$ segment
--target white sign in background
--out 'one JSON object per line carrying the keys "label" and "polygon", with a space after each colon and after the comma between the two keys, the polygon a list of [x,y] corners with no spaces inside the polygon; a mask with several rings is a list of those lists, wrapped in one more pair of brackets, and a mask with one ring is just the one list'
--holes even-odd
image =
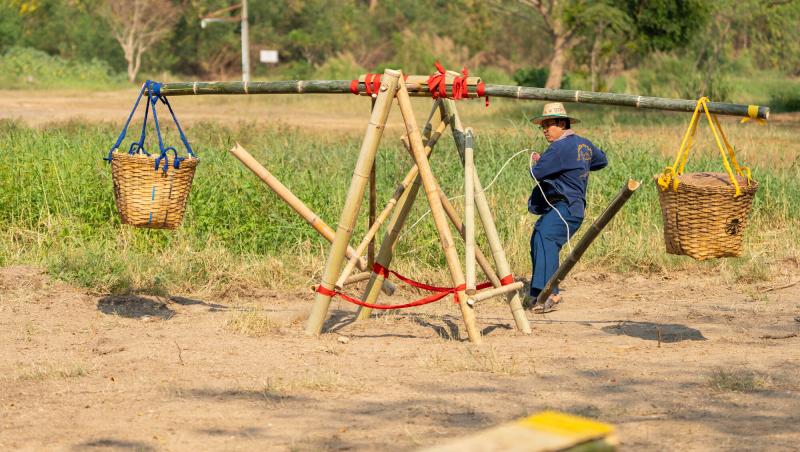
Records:
{"label": "white sign in background", "polygon": [[279,59],[277,50],[260,50],[260,63],[278,63]]}

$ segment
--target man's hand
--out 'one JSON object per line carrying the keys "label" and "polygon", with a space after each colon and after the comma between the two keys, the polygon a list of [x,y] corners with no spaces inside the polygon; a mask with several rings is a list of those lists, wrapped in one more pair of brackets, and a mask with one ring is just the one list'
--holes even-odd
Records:
{"label": "man's hand", "polygon": [[539,153],[535,152],[533,152],[530,157],[530,165],[532,166],[538,162],[540,160],[541,156]]}

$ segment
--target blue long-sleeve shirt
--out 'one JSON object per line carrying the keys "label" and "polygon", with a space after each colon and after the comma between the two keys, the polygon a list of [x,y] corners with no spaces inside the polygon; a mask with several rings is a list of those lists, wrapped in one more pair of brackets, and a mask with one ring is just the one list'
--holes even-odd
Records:
{"label": "blue long-sleeve shirt", "polygon": [[[579,217],[584,217],[586,191],[590,172],[604,168],[608,163],[605,153],[588,140],[573,133],[553,142],[542,155],[540,159],[532,169],[531,174],[541,185],[548,200],[553,203],[559,200],[566,200],[570,214]],[[545,201],[539,188],[535,186],[529,199],[528,208],[531,213],[540,215],[550,209],[549,205]]]}

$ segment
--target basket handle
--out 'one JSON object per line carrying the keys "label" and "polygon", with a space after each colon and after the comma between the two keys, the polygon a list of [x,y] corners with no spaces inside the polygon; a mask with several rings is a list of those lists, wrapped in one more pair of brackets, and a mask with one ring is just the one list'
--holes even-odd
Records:
{"label": "basket handle", "polygon": [[159,100],[166,105],[179,132],[180,138],[190,156],[196,158],[187,138],[166,96],[161,95],[161,83],[147,80],[143,85],[138,97],[117,140],[110,150],[108,156],[105,160],[110,162],[113,158],[113,152],[117,150],[126,136],[129,125],[142,97],[146,91],[148,99],[146,106],[143,125],[139,141],[132,143],[128,152],[132,155],[141,152],[149,156],[144,144],[146,135],[146,129],[149,111],[152,103],[152,114],[158,139],[160,154],[155,163],[155,170],[159,167],[161,160],[165,161],[163,169],[166,173],[168,166],[168,152],[173,151],[173,166],[177,169],[186,157],[178,157],[175,147],[166,147],[163,142],[156,110],[157,103]]}
{"label": "basket handle", "polygon": [[741,195],[741,189],[734,174],[734,170],[740,176],[747,176],[748,187],[751,182],[751,170],[747,167],[740,167],[736,159],[734,150],[723,131],[716,114],[712,115],[709,111],[707,104],[709,100],[705,95],[699,99],[677,154],[675,161],[671,167],[667,167],[658,178],[658,183],[662,190],[667,190],[671,184],[674,191],[677,191],[679,182],[678,177],[683,174],[699,123],[701,111],[705,113],[708,122],[721,156],[723,165],[735,190],[734,198]]}

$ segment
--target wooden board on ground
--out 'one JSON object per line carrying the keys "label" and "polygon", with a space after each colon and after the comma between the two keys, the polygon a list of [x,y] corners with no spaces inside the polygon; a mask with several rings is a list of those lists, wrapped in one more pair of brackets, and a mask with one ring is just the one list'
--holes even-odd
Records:
{"label": "wooden board on ground", "polygon": [[606,424],[567,414],[550,411],[546,411],[470,435],[444,445],[423,449],[427,452],[474,452],[503,451],[528,452],[561,451],[615,451],[618,444],[614,427]]}

